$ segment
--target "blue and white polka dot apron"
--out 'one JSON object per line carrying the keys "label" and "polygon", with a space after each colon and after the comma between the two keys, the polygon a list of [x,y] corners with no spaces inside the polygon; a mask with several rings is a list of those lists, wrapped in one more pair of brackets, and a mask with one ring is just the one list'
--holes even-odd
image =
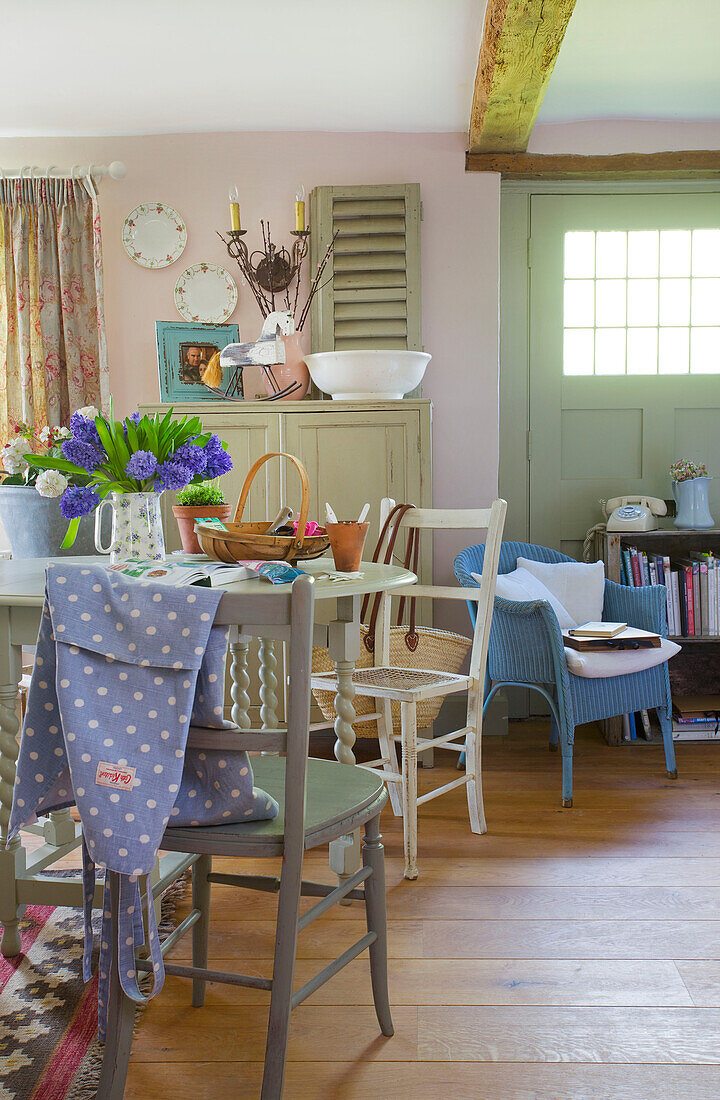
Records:
{"label": "blue and white polka dot apron", "polygon": [[[222,593],[215,589],[186,586],[178,588],[128,580],[97,565],[58,564],[47,569],[45,600],[19,755],[8,838],[42,814],[76,804],[82,821],[86,930],[84,977],[89,979],[92,938],[90,922],[96,865],[121,874],[118,946],[119,973],[125,994],[137,1001],[145,1000],[136,983],[135,952],[144,942],[139,878],[152,870],[166,826],[223,824],[276,817],[279,806],[268,794],[254,787],[251,766],[246,752],[186,749],[190,727],[227,728],[223,715],[224,675],[228,631],[212,624]],[[109,895],[106,889],[100,958],[99,1025],[104,1038],[111,957]],[[154,972],[153,996],[162,986],[164,975],[152,900],[147,903],[149,946]]]}

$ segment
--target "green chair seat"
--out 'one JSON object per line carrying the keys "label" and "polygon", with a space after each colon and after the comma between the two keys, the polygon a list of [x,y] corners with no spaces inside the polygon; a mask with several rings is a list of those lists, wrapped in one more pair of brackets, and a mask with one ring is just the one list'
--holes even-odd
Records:
{"label": "green chair seat", "polygon": [[[335,836],[357,827],[362,821],[377,813],[387,797],[381,774],[358,767],[325,760],[307,759],[306,783],[305,849],[325,842],[328,830]],[[263,846],[263,854],[269,855],[272,848],[282,851],[285,832],[284,813],[285,779],[285,758],[270,755],[251,757],[255,785],[271,794],[280,805],[280,812],[274,819],[205,827],[200,826],[167,828],[162,844],[164,850],[211,852],[218,855],[235,850],[244,845]],[[202,850],[196,846],[202,839]]]}

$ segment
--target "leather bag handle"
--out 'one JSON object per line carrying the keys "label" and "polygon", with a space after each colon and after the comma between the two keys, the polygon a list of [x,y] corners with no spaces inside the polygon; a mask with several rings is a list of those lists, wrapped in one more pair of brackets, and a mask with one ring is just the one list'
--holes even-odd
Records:
{"label": "leather bag handle", "polygon": [[[377,563],[387,535],[387,543],[384,559],[384,564],[391,564],[393,552],[403,518],[407,512],[416,506],[409,504],[398,504],[391,511],[386,519],[377,542],[372,559],[373,563]],[[379,591],[374,597],[367,632],[364,639],[364,645],[369,652],[374,652],[376,624],[382,595]],[[408,569],[412,551],[412,537],[415,532],[411,530],[408,537],[408,544],[405,557],[405,565]],[[366,616],[370,598],[369,594],[364,598],[361,610],[361,620]],[[414,611],[411,622],[411,633],[414,633]],[[417,565],[417,552],[414,560]],[[408,648],[416,648],[417,641],[414,646]],[[400,614],[402,614],[402,604]]]}
{"label": "leather bag handle", "polygon": [[303,546],[307,525],[310,495],[309,479],[305,466],[296,456],[283,452],[269,452],[257,460],[249,470],[242,487],[234,518],[234,523],[240,523],[243,515],[252,484],[257,473],[266,462],[275,457],[284,458],[290,461],[298,471],[302,491],[301,504],[298,519],[298,525],[294,539],[295,548],[299,550]]}

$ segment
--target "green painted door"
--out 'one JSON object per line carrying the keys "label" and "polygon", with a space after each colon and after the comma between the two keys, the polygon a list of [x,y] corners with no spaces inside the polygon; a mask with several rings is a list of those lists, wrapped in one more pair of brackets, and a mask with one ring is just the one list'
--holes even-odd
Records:
{"label": "green painted door", "polygon": [[597,502],[602,498],[644,492],[667,500],[671,494],[668,466],[681,456],[706,463],[717,476],[711,495],[713,514],[720,525],[720,192],[691,194],[534,196],[531,201],[529,379],[529,495],[530,541],[554,547],[579,558],[585,531],[603,519]]}

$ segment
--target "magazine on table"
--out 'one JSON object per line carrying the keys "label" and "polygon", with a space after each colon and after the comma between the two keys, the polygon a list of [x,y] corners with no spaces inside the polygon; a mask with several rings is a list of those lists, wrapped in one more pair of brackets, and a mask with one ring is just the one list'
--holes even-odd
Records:
{"label": "magazine on table", "polygon": [[210,587],[216,587],[230,584],[238,581],[257,577],[257,571],[244,565],[219,563],[206,559],[199,560],[191,555],[187,556],[174,555],[171,559],[159,560],[134,559],[107,566],[109,570],[128,578],[147,580],[154,583],[175,586],[192,585]]}

